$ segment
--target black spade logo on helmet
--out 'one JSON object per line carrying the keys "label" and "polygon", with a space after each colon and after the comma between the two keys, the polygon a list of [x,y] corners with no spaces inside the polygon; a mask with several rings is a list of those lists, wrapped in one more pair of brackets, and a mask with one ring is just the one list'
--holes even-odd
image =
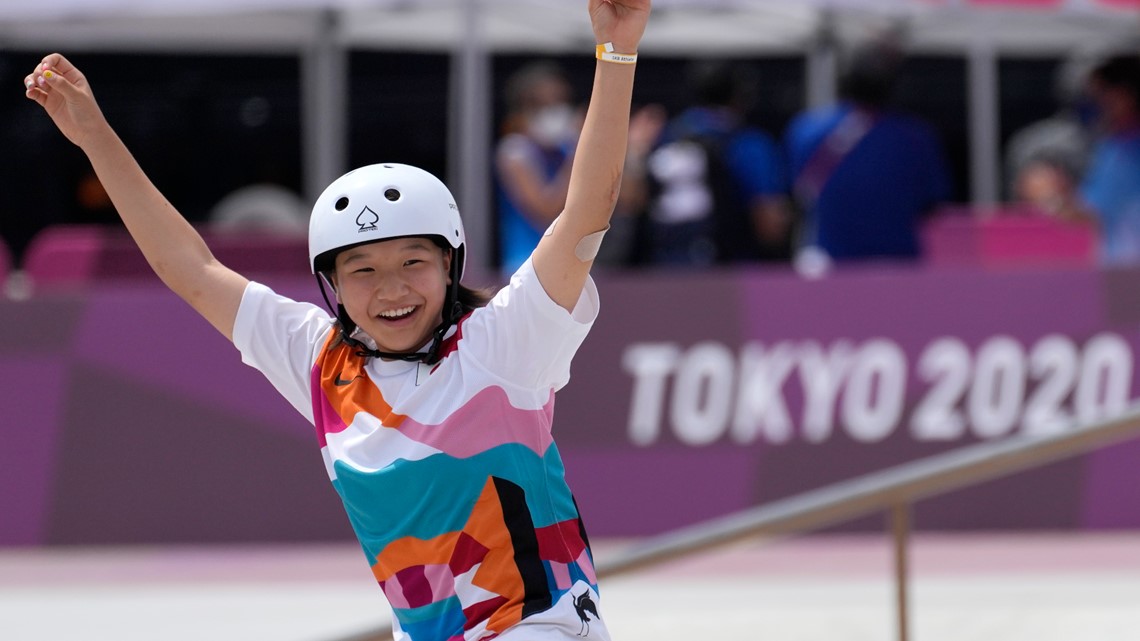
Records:
{"label": "black spade logo on helmet", "polygon": [[376,231],[379,217],[376,213],[366,206],[357,216],[356,221],[359,227],[359,232]]}

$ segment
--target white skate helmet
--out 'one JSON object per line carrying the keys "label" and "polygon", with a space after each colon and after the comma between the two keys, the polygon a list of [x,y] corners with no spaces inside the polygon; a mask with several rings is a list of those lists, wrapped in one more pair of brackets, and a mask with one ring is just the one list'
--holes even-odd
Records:
{"label": "white skate helmet", "polygon": [[421,169],[403,164],[385,163],[365,166],[349,172],[331,183],[319,197],[313,208],[309,224],[309,259],[313,274],[332,271],[336,254],[345,249],[362,244],[404,237],[434,237],[453,250],[453,267],[457,267],[458,278],[462,276],[465,250],[465,234],[455,199],[441,180]]}
{"label": "white skate helmet", "polygon": [[443,334],[462,316],[463,310],[458,300],[459,284],[463,273],[465,250],[465,235],[458,208],[452,195],[442,181],[424,170],[403,164],[385,163],[365,166],[349,172],[331,183],[318,198],[313,208],[309,224],[309,262],[330,311],[334,308],[324,289],[339,253],[354,246],[404,237],[428,237],[451,253],[450,282],[445,297],[442,322],[433,333],[435,343],[428,352],[395,354],[370,349],[352,336],[357,328],[341,304],[334,305],[341,333],[346,342],[357,347],[360,354],[386,358],[433,363],[437,361]]}

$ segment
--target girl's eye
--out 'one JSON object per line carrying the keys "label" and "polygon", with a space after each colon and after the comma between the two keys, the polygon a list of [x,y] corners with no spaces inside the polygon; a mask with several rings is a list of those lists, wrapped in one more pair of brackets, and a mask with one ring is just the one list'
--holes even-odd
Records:
{"label": "girl's eye", "polygon": [[373,268],[367,267],[357,269],[352,272],[358,274],[365,273],[369,273],[375,270],[371,269]]}
{"label": "girl's eye", "polygon": [[412,266],[420,263],[424,261],[417,259],[410,259],[405,262],[405,266]]}

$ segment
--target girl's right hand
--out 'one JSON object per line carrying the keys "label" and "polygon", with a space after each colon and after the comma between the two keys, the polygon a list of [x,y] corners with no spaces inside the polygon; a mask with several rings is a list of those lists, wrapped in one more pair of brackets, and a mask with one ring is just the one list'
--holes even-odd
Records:
{"label": "girl's right hand", "polygon": [[93,135],[106,128],[106,121],[96,102],[84,75],[62,55],[54,53],[45,57],[32,73],[24,78],[26,96],[41,105],[65,137],[83,149]]}

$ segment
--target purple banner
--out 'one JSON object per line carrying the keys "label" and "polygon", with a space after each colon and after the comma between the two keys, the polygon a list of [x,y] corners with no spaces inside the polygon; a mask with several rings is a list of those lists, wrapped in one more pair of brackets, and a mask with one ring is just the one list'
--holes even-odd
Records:
{"label": "purple banner", "polygon": [[[980,441],[1024,433],[1051,433],[1119,412],[1138,395],[1133,363],[1140,338],[1140,297],[1134,289],[1138,271],[1053,270],[983,271],[878,268],[848,271],[810,282],[780,270],[598,276],[602,314],[575,362],[570,383],[557,398],[555,430],[584,517],[596,537],[652,534]],[[0,367],[5,411],[0,430],[0,544],[289,541],[351,539],[346,518],[325,475],[311,427],[204,321],[154,280],[0,304]],[[1140,499],[1127,489],[1140,482],[1140,444],[1130,443],[922,502],[916,507],[916,526],[927,529],[1140,527]],[[269,282],[283,294],[314,301],[320,298],[311,279],[301,276]],[[882,528],[881,516],[841,526],[845,529]]]}
{"label": "purple banner", "polygon": [[[576,363],[573,382],[559,398],[558,435],[571,471],[585,472],[577,485],[587,517],[595,504],[623,498],[625,506],[598,509],[610,533],[631,535],[677,527],[718,513],[757,504],[965,445],[1019,433],[1051,433],[1112,415],[1128,406],[1138,393],[1132,371],[1138,336],[1137,296],[1127,282],[1135,272],[923,270],[879,268],[847,272],[810,282],[785,273],[742,272],[604,283],[602,320]],[[936,529],[1127,527],[1140,526],[1140,500],[1121,496],[1132,479],[1125,445],[923,502],[917,508],[917,526]],[[627,452],[637,472],[622,467],[618,477],[635,476],[619,487],[609,485],[620,452]],[[671,494],[662,510],[659,490]]]}

